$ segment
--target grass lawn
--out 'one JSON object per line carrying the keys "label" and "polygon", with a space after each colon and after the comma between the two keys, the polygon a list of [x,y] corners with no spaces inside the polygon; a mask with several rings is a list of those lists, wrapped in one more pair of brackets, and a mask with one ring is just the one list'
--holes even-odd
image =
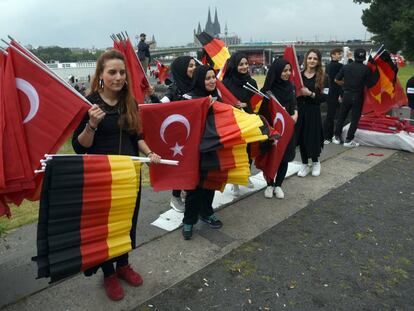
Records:
{"label": "grass lawn", "polygon": [[[25,200],[20,207],[12,206],[11,205],[12,217],[10,220],[5,217],[0,218],[0,235],[4,233],[13,229],[32,222],[36,221],[38,216],[38,202],[33,202]],[[414,65],[408,65],[399,70],[398,76],[402,85],[404,89],[407,81],[410,77],[414,75]],[[142,167],[142,182],[143,186],[149,186],[149,179],[148,166],[144,164]],[[63,154],[70,153],[74,153],[69,140],[62,147],[59,152]],[[259,89],[264,85],[265,75],[257,75],[253,77],[257,82]]]}

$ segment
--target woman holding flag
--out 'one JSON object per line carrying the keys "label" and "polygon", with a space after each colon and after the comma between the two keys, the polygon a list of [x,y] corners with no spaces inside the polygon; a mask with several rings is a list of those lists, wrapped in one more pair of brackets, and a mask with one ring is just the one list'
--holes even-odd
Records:
{"label": "woman holding flag", "polygon": [[[295,87],[289,80],[292,73],[292,66],[288,61],[282,58],[274,60],[269,69],[261,92],[266,93],[270,91],[292,117],[292,118],[296,123],[298,116],[295,92]],[[282,160],[279,166],[276,176],[274,180],[267,181],[267,186],[264,193],[265,197],[271,199],[274,193],[277,199],[284,199],[284,193],[281,187],[287,172],[288,166],[288,162],[293,161],[295,154],[295,149],[296,145],[294,135],[293,135],[286,149]],[[262,107],[261,112],[264,112],[268,106],[268,101],[265,97]],[[263,114],[266,118],[266,113]],[[268,120],[272,123],[273,120]]]}
{"label": "woman holding flag", "polygon": [[[86,97],[93,105],[75,131],[72,140],[72,144],[76,153],[81,154],[87,153],[92,154],[126,155],[137,156],[140,151],[150,158],[151,163],[159,163],[161,157],[149,149],[141,134],[141,122],[136,103],[132,94],[123,54],[114,49],[102,54],[97,61],[95,74],[91,84],[91,93]],[[134,286],[140,286],[143,282],[142,277],[132,269],[128,262],[128,253],[105,262],[98,266],[85,271],[85,275],[89,276],[102,267],[104,275],[104,286],[107,296],[113,300],[120,300],[125,296],[119,278]],[[140,200],[140,192],[139,192],[133,217],[131,233],[135,232]],[[131,236],[132,246],[135,249],[135,236]],[[113,267],[116,262],[116,269]]]}
{"label": "woman holding flag", "polygon": [[[185,240],[192,239],[193,227],[199,219],[214,229],[218,229],[222,227],[222,223],[215,214],[212,207],[212,203],[214,198],[215,190],[207,189],[197,186],[195,189],[187,190],[187,194],[185,202],[185,207],[182,233]],[[214,70],[210,67],[206,65],[200,65],[194,70],[192,87],[190,92],[184,95],[185,98],[191,99],[210,96],[212,101],[216,100],[221,101],[216,86],[216,76]],[[200,175],[203,176],[204,172],[202,171]]]}
{"label": "woman holding flag", "polygon": [[[298,118],[296,130],[297,130],[297,142],[300,148],[300,152],[302,161],[302,165],[297,175],[305,178],[312,170],[312,176],[319,176],[321,169],[319,158],[323,145],[323,137],[322,122],[320,108],[320,104],[325,101],[325,96],[323,93],[325,78],[324,72],[322,66],[322,59],[320,51],[316,49],[311,49],[305,54],[304,61],[304,69],[302,75],[304,86],[301,90],[298,99]],[[312,161],[312,169],[307,165],[310,157]]]}

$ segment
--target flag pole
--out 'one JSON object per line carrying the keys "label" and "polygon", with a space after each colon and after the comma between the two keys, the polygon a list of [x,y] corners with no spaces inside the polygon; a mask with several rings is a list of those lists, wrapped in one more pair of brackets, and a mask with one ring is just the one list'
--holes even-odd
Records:
{"label": "flag pole", "polygon": [[66,88],[78,97],[91,106],[94,105],[86,99],[86,98],[76,91],[76,90],[66,83],[62,83],[62,79],[56,79],[56,76],[42,66],[38,63],[23,53],[15,47],[11,45],[9,46],[27,60],[47,74],[52,78],[59,82]]}
{"label": "flag pole", "polygon": [[256,88],[248,82],[246,84],[253,90],[255,90],[260,95],[267,98],[266,94],[262,93],[260,90]]}

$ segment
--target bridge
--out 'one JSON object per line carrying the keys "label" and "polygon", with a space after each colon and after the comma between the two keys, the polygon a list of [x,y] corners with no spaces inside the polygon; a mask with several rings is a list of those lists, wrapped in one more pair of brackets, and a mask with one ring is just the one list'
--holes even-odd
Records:
{"label": "bridge", "polygon": [[[349,47],[352,51],[357,48],[363,48],[368,51],[372,50],[374,51],[378,49],[380,45],[372,42],[373,41],[366,41],[352,40],[354,41],[334,42],[274,42],[252,43],[247,43],[236,45],[229,45],[228,47],[231,53],[238,51],[242,51],[251,54],[262,55],[265,64],[269,64],[272,60],[272,56],[282,54],[286,45],[293,44],[295,45],[298,56],[303,55],[311,48],[318,48],[324,56],[329,56],[329,52],[334,48],[338,48]],[[154,58],[174,58],[183,55],[196,55],[197,51],[201,50],[201,46],[180,46],[176,47],[157,48],[151,50],[151,56]]]}

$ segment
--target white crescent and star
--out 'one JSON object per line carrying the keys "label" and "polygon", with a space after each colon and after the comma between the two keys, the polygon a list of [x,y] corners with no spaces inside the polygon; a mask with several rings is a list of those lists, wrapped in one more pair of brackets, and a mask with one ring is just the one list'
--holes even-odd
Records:
{"label": "white crescent and star", "polygon": [[30,109],[28,114],[24,120],[23,123],[27,123],[33,119],[38,111],[39,107],[39,97],[37,92],[33,85],[29,83],[29,82],[25,80],[20,78],[16,78],[16,88],[20,90],[28,97],[30,105]]}
{"label": "white crescent and star", "polygon": [[[285,120],[282,113],[278,112],[277,113],[273,121],[273,127],[275,128],[277,121],[280,120],[282,124],[282,130],[280,134],[282,136],[283,136],[285,128]],[[278,141],[277,139],[274,143],[274,145],[277,145]]]}
{"label": "white crescent and star", "polygon": [[[160,130],[160,136],[163,141],[167,144],[166,140],[165,139],[165,132],[168,126],[175,122],[182,123],[186,128],[186,141],[188,138],[190,133],[191,127],[189,122],[187,118],[180,114],[174,114],[169,116],[165,119],[161,125]],[[180,145],[176,142],[174,147],[169,148],[173,151],[173,157],[177,155],[178,154],[183,155],[182,150],[185,147]]]}

